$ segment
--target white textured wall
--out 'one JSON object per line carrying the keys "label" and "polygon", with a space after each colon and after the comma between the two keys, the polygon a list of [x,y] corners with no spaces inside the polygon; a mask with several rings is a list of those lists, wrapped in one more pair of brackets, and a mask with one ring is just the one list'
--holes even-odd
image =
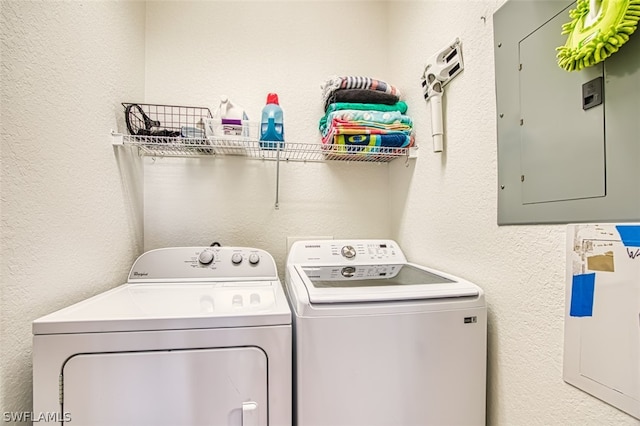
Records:
{"label": "white textured wall", "polygon": [[[35,2],[1,0],[1,179],[0,386],[2,411],[30,411],[30,320],[122,282],[135,255],[141,251],[140,181],[142,165],[134,158],[113,151],[106,135],[120,117],[118,102],[142,99],[152,102],[214,105],[223,92],[246,107],[252,119],[257,117],[268,91],[278,91],[285,111],[287,139],[317,142],[316,123],[321,114],[318,84],[330,74],[372,74],[398,85],[406,95],[419,137],[420,157],[407,168],[401,160],[386,166],[347,164],[283,164],[281,172],[281,209],[274,210],[275,164],[237,159],[145,160],[145,249],[166,245],[205,244],[215,239],[224,243],[264,246],[283,264],[286,235],[333,235],[337,237],[396,237],[412,259],[466,277],[484,287],[489,305],[489,425],[638,425],[638,421],[564,383],[561,379],[564,299],[564,226],[496,226],[496,149],[493,68],[492,15],[501,1],[277,2],[148,2],[124,2]],[[466,70],[445,90],[447,144],[445,154],[430,152],[428,109],[422,98],[419,82],[425,59],[456,36],[462,39]]]}
{"label": "white textured wall", "polygon": [[0,411],[31,411],[31,320],[123,282],[132,262],[142,249],[140,198],[141,163],[118,156],[110,144],[109,131],[115,127],[118,103],[132,95],[142,97],[144,88],[144,2],[86,2],[12,1],[2,0],[0,4],[1,64],[0,102],[1,106],[1,218],[0,381],[2,388]]}
{"label": "white textured wall", "polygon": [[[223,93],[246,109],[251,119],[258,120],[268,92],[277,92],[285,117],[285,140],[295,143],[320,143],[318,122],[324,112],[319,85],[332,75],[368,75],[388,80],[389,65],[386,60],[388,48],[386,2],[210,2],[153,2],[148,5],[147,26],[146,98],[148,102],[216,107]],[[145,249],[168,245],[207,244],[216,240],[225,245],[248,245],[266,249],[273,254],[281,269],[286,259],[286,236],[388,237],[390,232],[388,201],[388,165],[332,163],[282,163],[280,169],[280,208],[275,211],[276,163],[227,157],[214,159],[188,160],[163,159],[145,162]]]}
{"label": "white textured wall", "polygon": [[[488,406],[488,425],[639,425],[639,421],[562,381],[562,369],[564,305],[565,226],[497,226],[497,171],[492,14],[503,1],[484,1],[390,2],[390,40],[400,40],[391,51],[390,62],[398,65],[392,72],[393,79],[404,87],[415,86],[409,98],[421,144],[420,155],[413,168],[406,168],[399,164],[392,164],[391,204],[394,233],[410,259],[468,278],[485,289],[489,311]],[[438,154],[431,152],[429,108],[421,96],[419,80],[429,56],[452,41],[457,36],[463,43],[464,71],[445,88],[445,152]]]}

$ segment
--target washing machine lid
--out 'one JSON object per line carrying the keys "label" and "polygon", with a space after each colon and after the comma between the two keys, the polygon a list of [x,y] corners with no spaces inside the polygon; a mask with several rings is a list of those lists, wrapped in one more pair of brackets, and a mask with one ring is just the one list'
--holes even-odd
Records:
{"label": "washing machine lid", "polygon": [[475,297],[480,293],[479,288],[472,283],[444,273],[409,263],[401,264],[310,266],[295,265],[295,268],[307,291],[310,303],[339,303],[426,299],[460,297]]}
{"label": "washing machine lid", "polygon": [[291,315],[287,301],[279,281],[263,281],[194,283],[125,284],[33,321],[33,334],[84,333],[132,331],[169,330],[215,328],[246,327],[291,324]]}

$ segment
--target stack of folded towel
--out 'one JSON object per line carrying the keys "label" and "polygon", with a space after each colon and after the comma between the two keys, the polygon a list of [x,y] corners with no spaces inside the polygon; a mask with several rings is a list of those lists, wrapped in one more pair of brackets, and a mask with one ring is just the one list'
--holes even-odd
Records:
{"label": "stack of folded towel", "polygon": [[321,119],[319,125],[323,144],[398,148],[411,147],[414,142],[412,119],[406,115],[407,109],[406,103],[401,100],[401,93],[397,88],[383,81],[365,77],[348,76],[346,77],[331,77],[322,85],[325,114]]}

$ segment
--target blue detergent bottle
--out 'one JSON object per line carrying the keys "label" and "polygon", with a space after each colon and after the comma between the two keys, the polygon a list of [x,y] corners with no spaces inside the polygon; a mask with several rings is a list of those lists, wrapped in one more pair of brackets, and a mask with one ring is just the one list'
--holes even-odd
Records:
{"label": "blue detergent bottle", "polygon": [[269,93],[267,97],[267,102],[262,111],[260,130],[260,147],[263,149],[275,149],[284,147],[283,111],[278,102],[278,95],[274,93]]}

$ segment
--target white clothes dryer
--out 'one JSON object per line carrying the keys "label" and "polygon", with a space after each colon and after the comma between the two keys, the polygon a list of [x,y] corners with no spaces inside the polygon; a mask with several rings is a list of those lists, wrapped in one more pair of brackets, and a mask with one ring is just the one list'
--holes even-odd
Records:
{"label": "white clothes dryer", "polygon": [[470,282],[446,273],[408,262],[397,243],[389,240],[318,240],[296,242],[291,247],[287,261],[285,286],[291,303],[294,323],[294,424],[301,426],[378,426],[485,425],[487,312],[482,289]]}
{"label": "white clothes dryer", "polygon": [[33,416],[51,418],[76,425],[132,426],[183,425],[291,425],[292,341],[291,314],[272,256],[261,249],[232,247],[184,247],[153,250],[142,254],[132,266],[127,283],[108,291],[33,321]]}

